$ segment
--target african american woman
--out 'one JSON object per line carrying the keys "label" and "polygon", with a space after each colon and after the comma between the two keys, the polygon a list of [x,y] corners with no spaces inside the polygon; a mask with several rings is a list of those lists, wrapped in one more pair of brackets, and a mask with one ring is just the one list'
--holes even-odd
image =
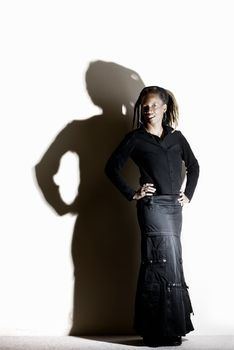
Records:
{"label": "african american woman", "polygon": [[[183,206],[191,202],[199,176],[199,164],[187,140],[180,130],[176,130],[179,118],[178,105],[174,96],[169,90],[158,86],[148,86],[141,91],[134,107],[133,126],[110,156],[105,166],[105,173],[111,181],[128,201],[136,200],[137,218],[141,234],[141,261],[139,270],[135,300],[134,321],[134,328],[139,335],[143,337],[144,344],[148,346],[173,345],[181,345],[182,337],[194,329],[190,316],[193,310],[183,271],[182,249],[181,244],[182,216]],[[135,191],[121,174],[122,168],[129,157],[134,161],[140,172],[139,188]],[[182,191],[183,180],[182,167],[183,161],[186,169],[186,185],[184,191]]]}

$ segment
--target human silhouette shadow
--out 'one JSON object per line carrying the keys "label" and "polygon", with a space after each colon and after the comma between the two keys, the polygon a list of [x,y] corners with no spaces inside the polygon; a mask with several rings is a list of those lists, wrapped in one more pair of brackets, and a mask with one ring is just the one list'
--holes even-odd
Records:
{"label": "human silhouette shadow", "polygon": [[[35,167],[35,173],[38,184],[47,203],[60,215],[71,213],[77,215],[72,241],[71,250],[74,267],[74,292],[73,323],[68,335],[109,334],[134,334],[133,325],[133,315],[135,294],[140,254],[140,236],[136,216],[135,201],[129,202],[113,185],[104,173],[104,166],[109,156],[124,136],[132,128],[133,106],[144,85],[138,74],[134,71],[112,62],[96,61],[90,63],[86,73],[86,87],[93,103],[101,108],[103,113],[84,120],[74,120],[67,124],[58,134]],[[60,196],[59,189],[53,179],[59,168],[61,157],[68,151],[76,152],[79,157],[80,182],[75,200],[70,204],[66,204]],[[138,187],[138,174],[135,164],[129,159],[123,170],[123,174],[134,188]]]}

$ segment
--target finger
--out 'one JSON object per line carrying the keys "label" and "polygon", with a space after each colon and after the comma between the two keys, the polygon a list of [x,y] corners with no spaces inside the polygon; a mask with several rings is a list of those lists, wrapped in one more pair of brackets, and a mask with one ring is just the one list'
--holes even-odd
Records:
{"label": "finger", "polygon": [[153,193],[157,190],[153,188],[151,188],[150,187],[145,190],[148,192],[153,192]]}
{"label": "finger", "polygon": [[151,186],[147,186],[144,188],[148,190],[149,189],[156,190],[156,188]]}
{"label": "finger", "polygon": [[182,201],[184,200],[180,200],[178,199],[179,202],[182,206],[184,202]]}

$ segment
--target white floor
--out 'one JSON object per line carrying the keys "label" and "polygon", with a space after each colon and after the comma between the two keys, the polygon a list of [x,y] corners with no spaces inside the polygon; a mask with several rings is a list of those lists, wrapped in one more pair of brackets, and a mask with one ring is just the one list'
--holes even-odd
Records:
{"label": "white floor", "polygon": [[[135,336],[87,336],[83,337],[65,336],[60,337],[56,336],[0,336],[0,350],[76,350],[80,349],[89,350],[95,349],[108,350],[123,349],[121,350],[152,349],[143,345],[141,337]],[[228,335],[212,336],[188,336],[182,338],[183,341],[181,346],[171,347],[158,347],[158,349],[165,349],[202,350],[204,349],[209,350],[234,350],[234,335],[226,336]]]}

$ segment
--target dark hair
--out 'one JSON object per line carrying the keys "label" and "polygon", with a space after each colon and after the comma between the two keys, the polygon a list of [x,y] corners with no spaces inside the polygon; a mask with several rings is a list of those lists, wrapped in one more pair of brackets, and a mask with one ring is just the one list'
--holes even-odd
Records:
{"label": "dark hair", "polygon": [[162,99],[163,103],[167,104],[167,110],[164,115],[163,119],[163,123],[172,127],[176,126],[178,125],[179,113],[178,105],[176,100],[172,92],[168,90],[158,86],[147,86],[142,89],[138,98],[134,106],[134,112],[132,128],[134,128],[135,121],[137,120],[137,127],[139,127],[143,123],[141,119],[142,115],[141,104],[143,97],[151,93],[156,94]]}

